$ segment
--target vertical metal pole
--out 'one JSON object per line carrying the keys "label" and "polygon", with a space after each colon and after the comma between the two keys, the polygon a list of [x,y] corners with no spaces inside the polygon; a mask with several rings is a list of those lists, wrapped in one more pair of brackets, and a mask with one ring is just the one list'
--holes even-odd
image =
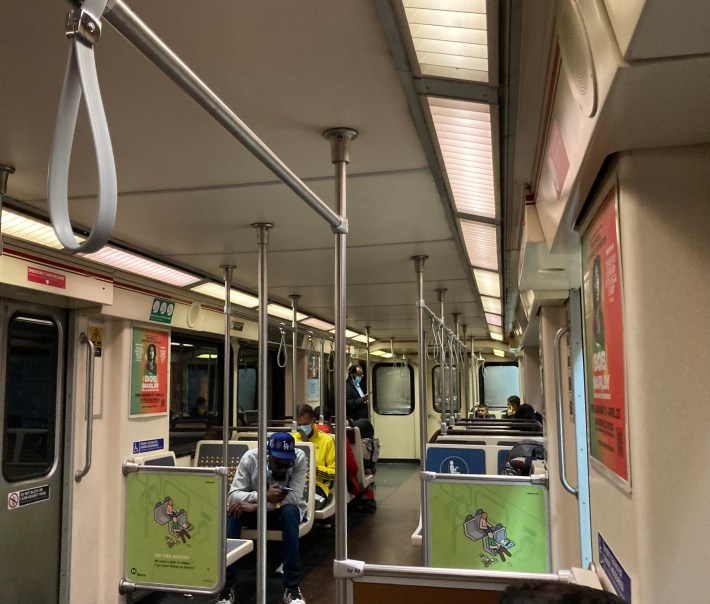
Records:
{"label": "vertical metal pole", "polygon": [[370,395],[368,401],[370,403],[370,407],[373,411],[371,418],[371,420],[374,420],[374,401],[372,393],[373,387],[373,378],[371,374],[370,361],[370,325],[365,326],[366,343],[366,364],[367,386],[367,391]]}
{"label": "vertical metal pole", "polygon": [[224,466],[227,467],[228,463],[228,448],[231,408],[229,407],[230,395],[231,351],[231,341],[230,337],[231,329],[231,285],[234,265],[221,265],[224,275],[224,294],[225,298],[224,309],[224,368],[222,416],[223,444],[222,458]]}
{"label": "vertical metal pole", "polygon": [[324,375],[324,339],[321,335],[320,342],[319,365],[319,396],[320,416],[319,421],[325,423],[330,421],[330,417],[325,417],[324,410],[325,406],[324,387],[325,382]]}
{"label": "vertical metal pole", "polygon": [[441,349],[440,372],[440,384],[439,384],[441,411],[441,430],[445,435],[447,431],[446,412],[446,399],[445,395],[446,391],[445,385],[446,379],[445,367],[446,355],[446,345],[444,340],[445,336],[445,324],[444,305],[446,288],[436,289],[440,306],[441,328],[440,333],[442,346]]}
{"label": "vertical metal pole", "polygon": [[[460,389],[459,345],[459,321],[460,313],[452,313],[454,324],[455,345],[452,348],[452,361],[450,365],[450,372],[451,378],[450,382],[451,392],[451,417],[452,425],[454,425],[456,419],[460,417],[461,402]],[[454,365],[455,358],[455,367]]]}
{"label": "vertical metal pole", "polygon": [[[413,256],[417,278],[417,315],[418,337],[418,377],[420,436],[419,442],[420,452],[420,469],[423,473],[426,469],[426,444],[428,440],[427,427],[426,374],[426,343],[424,333],[424,279],[423,274],[425,262],[428,257],[427,255]],[[428,503],[426,495],[426,488],[425,481],[420,480],[420,511],[422,523],[422,544],[423,564],[426,564],[426,554],[428,537],[425,524]]]}
{"label": "vertical metal pole", "polygon": [[0,164],[0,256],[3,252],[3,248],[1,228],[2,216],[3,202],[3,198],[7,191],[7,187],[8,175],[15,173],[15,168],[8,165]]}
{"label": "vertical metal pole", "polygon": [[463,404],[463,417],[468,419],[469,413],[470,394],[469,389],[469,366],[468,359],[467,336],[467,324],[462,324],[463,353],[463,373],[464,377],[463,382],[464,391]]}
{"label": "vertical metal pole", "polygon": [[[347,481],[343,479],[346,475],[345,386],[346,371],[345,360],[346,286],[346,233],[335,231],[335,346],[336,350],[334,383],[335,387],[336,443],[336,476],[340,477],[336,482],[336,523],[335,560],[347,560]],[[350,162],[349,154],[351,141],[357,136],[357,131],[349,128],[333,128],[322,133],[331,142],[331,160],[335,167],[337,212],[343,221],[347,221],[346,184],[346,165]],[[347,603],[347,581],[339,577],[336,581],[336,603],[341,604]]]}
{"label": "vertical metal pole", "polygon": [[274,225],[269,223],[256,223],[251,225],[257,230],[257,241],[259,249],[258,262],[258,358],[258,450],[259,464],[257,485],[258,489],[257,528],[258,539],[257,544],[257,604],[266,604],[266,494],[267,490],[266,477],[266,445],[268,402],[268,299],[267,251],[269,240],[269,231]]}
{"label": "vertical metal pole", "polygon": [[[298,301],[301,295],[293,294],[289,296],[291,300],[293,312],[292,321],[292,358],[291,377],[292,387],[293,423],[296,423],[297,397],[297,334],[298,322],[297,318],[298,308]],[[295,432],[295,427],[293,429]]]}

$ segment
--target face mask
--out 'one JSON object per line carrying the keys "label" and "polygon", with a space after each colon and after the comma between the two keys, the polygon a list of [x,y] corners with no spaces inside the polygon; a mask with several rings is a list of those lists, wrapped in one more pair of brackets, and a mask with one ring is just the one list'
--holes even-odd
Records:
{"label": "face mask", "polygon": [[353,379],[354,383],[357,385],[359,385],[361,381],[362,377],[360,376],[355,376]]}
{"label": "face mask", "polygon": [[309,425],[303,425],[298,427],[299,432],[305,437],[308,438],[311,434],[313,430],[313,425],[311,424],[307,424]]}

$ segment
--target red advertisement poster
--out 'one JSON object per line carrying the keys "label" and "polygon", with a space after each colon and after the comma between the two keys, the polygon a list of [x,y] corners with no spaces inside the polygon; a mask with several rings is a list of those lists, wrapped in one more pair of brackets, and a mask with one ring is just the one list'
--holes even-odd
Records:
{"label": "red advertisement poster", "polygon": [[137,417],[152,414],[167,413],[168,388],[169,346],[169,334],[165,331],[135,327],[132,332],[131,365],[130,417]]}
{"label": "red advertisement poster", "polygon": [[585,369],[586,373],[589,429],[589,454],[624,482],[629,484],[629,468],[623,325],[623,308],[619,242],[617,223],[617,201],[616,188],[612,188],[584,234],[582,241],[585,345]]}

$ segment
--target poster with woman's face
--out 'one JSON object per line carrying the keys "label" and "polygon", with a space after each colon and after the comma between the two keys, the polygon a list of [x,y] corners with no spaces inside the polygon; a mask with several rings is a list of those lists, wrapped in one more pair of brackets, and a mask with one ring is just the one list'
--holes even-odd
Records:
{"label": "poster with woman's face", "polygon": [[589,431],[589,455],[625,483],[629,483],[629,469],[625,375],[620,251],[617,223],[616,188],[612,188],[582,238],[585,345],[585,365],[587,388]]}
{"label": "poster with woman's face", "polygon": [[132,335],[131,362],[131,384],[129,417],[138,417],[147,415],[167,413],[168,390],[169,346],[169,335],[167,331],[149,329],[138,327],[133,327]]}

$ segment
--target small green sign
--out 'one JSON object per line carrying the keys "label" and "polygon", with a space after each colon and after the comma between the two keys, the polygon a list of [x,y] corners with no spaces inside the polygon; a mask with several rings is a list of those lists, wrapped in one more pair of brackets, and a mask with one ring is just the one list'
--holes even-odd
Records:
{"label": "small green sign", "polygon": [[190,590],[214,593],[221,585],[224,579],[220,572],[224,567],[220,562],[224,529],[224,509],[225,477],[218,474],[202,472],[198,474],[176,473],[169,468],[157,470],[140,472],[127,474],[126,503],[126,544],[124,578],[137,585],[178,587]]}
{"label": "small green sign", "polygon": [[549,573],[547,502],[546,490],[543,486],[516,483],[508,484],[475,483],[438,480],[431,484],[429,493],[430,509],[429,535],[432,566],[437,567],[537,573]]}
{"label": "small green sign", "polygon": [[170,324],[175,309],[175,305],[174,301],[155,297],[151,307],[150,320],[163,323]]}

